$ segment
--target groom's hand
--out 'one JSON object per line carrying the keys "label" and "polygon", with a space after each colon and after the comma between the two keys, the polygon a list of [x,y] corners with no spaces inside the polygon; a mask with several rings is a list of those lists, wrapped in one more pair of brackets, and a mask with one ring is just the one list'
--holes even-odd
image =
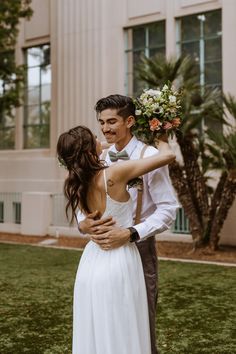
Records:
{"label": "groom's hand", "polygon": [[101,234],[94,234],[90,236],[92,241],[93,241],[99,245],[103,250],[108,250],[120,247],[129,242],[130,238],[130,230],[117,227],[108,227],[106,232],[105,232]]}
{"label": "groom's hand", "polygon": [[[100,233],[102,229],[102,227],[109,227],[115,224],[115,222],[111,216],[105,218],[99,219],[98,220],[99,214],[99,213],[100,212],[96,211],[92,213],[87,215],[87,217],[79,223],[79,230],[84,234],[95,234],[98,232]],[[97,228],[101,227],[100,228],[100,229]]]}

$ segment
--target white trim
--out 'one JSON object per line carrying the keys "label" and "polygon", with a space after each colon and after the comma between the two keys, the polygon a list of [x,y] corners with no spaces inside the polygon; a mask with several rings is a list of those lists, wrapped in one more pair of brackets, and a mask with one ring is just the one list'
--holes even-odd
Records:
{"label": "white trim", "polygon": [[49,226],[48,229],[48,235],[51,236],[57,237],[62,236],[69,236],[83,238],[87,238],[87,236],[85,235],[80,234],[77,228],[76,227],[72,227],[54,226]]}
{"label": "white trim", "polygon": [[7,223],[0,223],[0,232],[3,232],[17,234],[21,234],[21,224]]}

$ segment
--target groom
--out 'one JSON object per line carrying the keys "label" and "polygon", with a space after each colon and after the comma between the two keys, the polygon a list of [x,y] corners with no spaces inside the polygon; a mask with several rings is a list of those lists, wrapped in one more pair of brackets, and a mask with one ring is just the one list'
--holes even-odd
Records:
{"label": "groom", "polygon": [[[79,222],[79,229],[82,233],[86,233],[90,234],[91,239],[104,249],[110,249],[122,246],[128,242],[135,241],[139,250],[143,264],[148,300],[152,354],[157,354],[155,335],[155,319],[157,296],[157,257],[155,245],[155,234],[160,233],[171,227],[172,224],[175,219],[178,206],[170,181],[168,171],[168,167],[164,166],[143,176],[143,191],[141,207],[141,220],[136,224],[127,229],[127,228],[122,229],[114,226],[115,221],[110,218],[96,220],[100,217],[96,211],[83,220]],[[113,145],[109,148],[105,159],[108,165],[124,159],[139,159],[145,145],[133,136],[131,129],[135,122],[135,106],[131,98],[117,94],[100,99],[96,104],[95,108],[99,124],[107,142]],[[130,188],[129,192],[134,203],[133,217],[135,221],[137,198],[137,188]],[[148,145],[144,153],[144,157],[150,156],[156,153],[156,149]]]}

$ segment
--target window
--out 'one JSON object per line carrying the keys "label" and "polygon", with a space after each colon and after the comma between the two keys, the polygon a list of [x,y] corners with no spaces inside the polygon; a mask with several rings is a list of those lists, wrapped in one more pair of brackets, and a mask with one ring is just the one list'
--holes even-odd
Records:
{"label": "window", "polygon": [[172,231],[175,233],[188,234],[190,234],[189,223],[189,221],[184,212],[184,209],[182,208],[180,208],[177,212],[175,223],[174,223]]}
{"label": "window", "polygon": [[[7,103],[8,105],[13,106],[15,97],[14,90],[15,86],[14,79],[16,78],[14,74],[10,74],[14,71],[13,63],[14,57],[14,51],[4,51],[0,56],[0,67],[3,68],[0,78],[0,150],[7,149],[14,149],[15,145],[15,118],[13,112],[11,116],[6,113],[6,108],[5,104]],[[10,73],[7,72],[9,70]]]}
{"label": "window", "polygon": [[[4,112],[5,111],[0,111],[0,150],[9,149],[14,149],[15,145],[15,124],[14,122],[15,118],[11,116],[6,115]],[[0,92],[1,90],[1,82],[0,84]],[[0,94],[1,96],[1,92]]]}
{"label": "window", "polygon": [[14,221],[16,224],[20,224],[21,222],[21,203],[19,202],[13,202],[13,213]]}
{"label": "window", "polygon": [[126,90],[128,95],[132,96],[132,95],[136,96],[142,91],[143,87],[143,83],[141,83],[137,76],[136,71],[137,66],[139,65],[143,56],[151,57],[157,54],[161,54],[165,55],[165,21],[160,21],[160,22],[134,27],[127,30],[126,35],[127,42],[126,47],[126,63],[127,67],[126,74]]}
{"label": "window", "polygon": [[182,54],[191,55],[197,61],[199,68],[199,81],[202,86],[215,87],[221,88],[222,84],[222,42],[221,38],[222,32],[221,10],[218,10],[184,17],[177,21],[177,43],[178,55]]}
{"label": "window", "polygon": [[42,45],[44,46],[34,47],[27,49],[25,55],[27,68],[25,96],[24,117],[24,148],[45,148],[49,147],[50,123],[50,111],[51,89],[51,75],[50,52],[50,45]]}
{"label": "window", "polygon": [[4,203],[2,202],[0,202],[0,223],[4,223]]}

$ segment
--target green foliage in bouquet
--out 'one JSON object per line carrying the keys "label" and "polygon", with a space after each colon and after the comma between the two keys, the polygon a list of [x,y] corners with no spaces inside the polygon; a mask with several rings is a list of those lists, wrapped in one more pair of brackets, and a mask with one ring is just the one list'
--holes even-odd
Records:
{"label": "green foliage in bouquet", "polygon": [[153,144],[157,136],[164,134],[173,135],[175,130],[178,130],[181,124],[181,92],[174,90],[170,83],[164,85],[162,89],[145,89],[140,96],[134,100],[136,108],[136,122],[133,128],[133,132],[136,137],[146,143]]}

